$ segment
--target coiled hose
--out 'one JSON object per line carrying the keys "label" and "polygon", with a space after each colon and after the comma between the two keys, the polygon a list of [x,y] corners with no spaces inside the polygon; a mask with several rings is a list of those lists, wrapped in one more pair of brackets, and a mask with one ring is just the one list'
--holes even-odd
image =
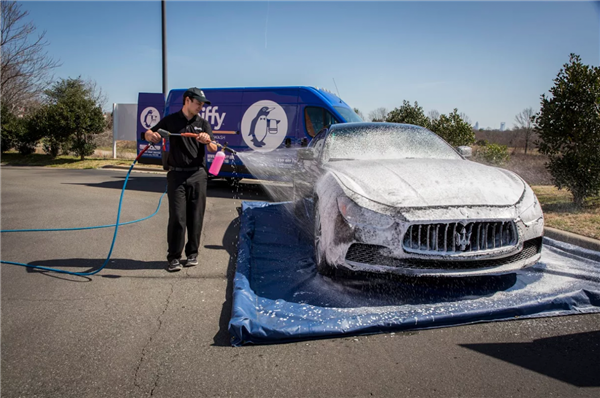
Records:
{"label": "coiled hose", "polygon": [[119,223],[123,198],[126,187],[131,171],[141,156],[153,144],[148,144],[139,154],[133,162],[127,173],[121,192],[118,208],[116,223],[114,224],[88,227],[74,228],[31,229],[11,230],[1,230],[0,233],[31,232],[67,231],[95,229],[115,227],[112,243],[107,257],[102,266],[95,270],[87,272],[75,272],[54,268],[1,260],[0,258],[0,263],[20,266],[54,272],[79,276],[90,276],[96,274],[106,267],[111,257],[117,236],[119,226],[140,222],[155,216],[159,211],[166,189],[161,196],[156,211],[149,216],[136,220],[123,223]]}

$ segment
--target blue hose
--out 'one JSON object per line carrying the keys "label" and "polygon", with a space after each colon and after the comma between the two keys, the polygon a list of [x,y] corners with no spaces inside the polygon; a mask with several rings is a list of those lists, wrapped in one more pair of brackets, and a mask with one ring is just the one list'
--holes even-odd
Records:
{"label": "blue hose", "polygon": [[94,229],[113,227],[115,227],[114,234],[109,253],[103,265],[99,268],[93,271],[85,272],[75,272],[63,270],[55,268],[40,266],[8,261],[0,260],[0,263],[22,266],[41,270],[80,276],[89,276],[94,275],[106,267],[110,259],[117,236],[119,226],[136,223],[150,218],[157,214],[159,210],[166,191],[161,195],[156,211],[152,214],[146,217],[136,220],[123,223],[119,223],[123,198],[126,186],[131,172],[137,161],[145,150],[145,148],[134,161],[128,171],[124,182],[120,197],[117,215],[117,219],[115,224],[88,227],[74,228],[36,229],[12,230],[1,230],[0,233],[22,232],[59,231],[68,231]]}

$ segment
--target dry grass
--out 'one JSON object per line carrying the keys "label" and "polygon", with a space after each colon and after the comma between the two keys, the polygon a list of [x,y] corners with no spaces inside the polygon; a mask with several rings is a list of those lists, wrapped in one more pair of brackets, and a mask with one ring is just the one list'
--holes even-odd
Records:
{"label": "dry grass", "polygon": [[596,239],[600,239],[600,197],[588,198],[585,203],[582,209],[578,209],[573,205],[572,196],[567,190],[559,190],[553,186],[532,186],[541,204],[544,212],[545,222],[546,226],[555,228]]}
{"label": "dry grass", "polygon": [[15,153],[2,153],[1,165],[18,166],[37,166],[58,168],[79,169],[90,169],[99,168],[108,165],[121,165],[130,166],[132,162],[126,159],[98,158],[87,158],[82,161],[77,156],[59,156],[53,159],[49,155],[37,153],[25,156]]}

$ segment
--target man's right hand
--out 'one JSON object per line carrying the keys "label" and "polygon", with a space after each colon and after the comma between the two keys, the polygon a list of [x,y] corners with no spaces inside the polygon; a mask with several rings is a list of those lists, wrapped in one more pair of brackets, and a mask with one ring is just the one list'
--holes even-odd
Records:
{"label": "man's right hand", "polygon": [[157,143],[161,141],[161,137],[159,133],[153,131],[149,129],[145,132],[145,140],[153,143]]}

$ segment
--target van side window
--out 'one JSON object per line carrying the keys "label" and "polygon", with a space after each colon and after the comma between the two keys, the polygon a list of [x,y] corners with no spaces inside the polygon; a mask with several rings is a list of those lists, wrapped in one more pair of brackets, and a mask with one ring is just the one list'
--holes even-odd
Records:
{"label": "van side window", "polygon": [[305,119],[306,131],[309,136],[313,137],[324,128],[336,123],[337,122],[331,113],[324,108],[318,107],[307,106],[305,109]]}

